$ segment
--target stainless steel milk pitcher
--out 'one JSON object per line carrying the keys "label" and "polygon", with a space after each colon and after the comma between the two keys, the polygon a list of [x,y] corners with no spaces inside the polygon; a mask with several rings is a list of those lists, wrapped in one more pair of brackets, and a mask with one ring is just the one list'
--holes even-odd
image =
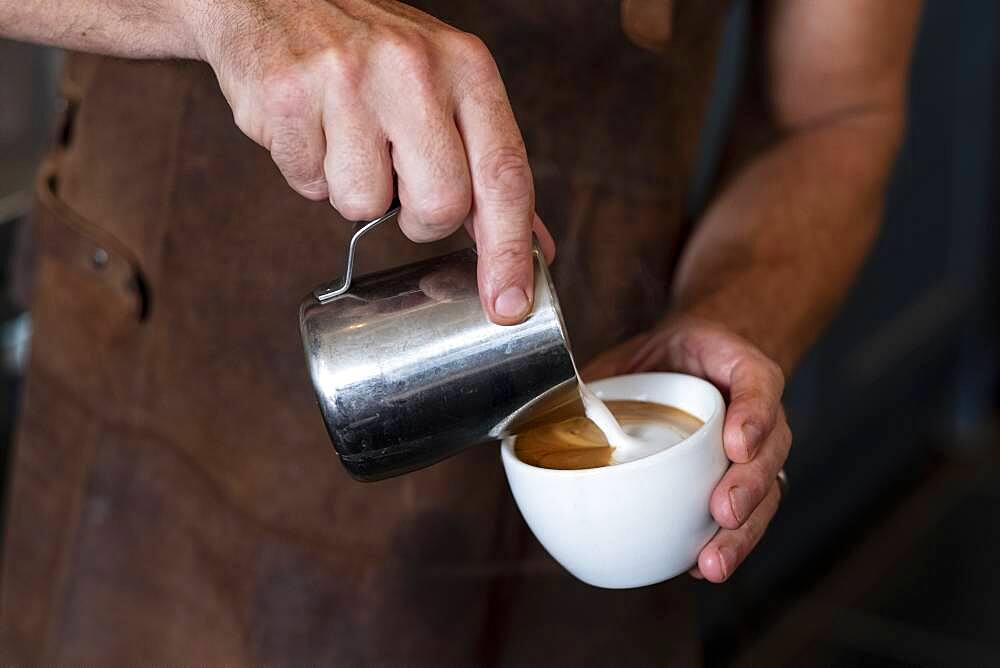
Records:
{"label": "stainless steel milk pitcher", "polygon": [[309,369],[321,412],[340,460],[353,477],[370,482],[428,466],[473,445],[502,438],[532,418],[577,396],[576,374],[555,292],[542,254],[536,245],[533,313],[520,325],[503,326],[490,323],[480,304],[476,276],[476,251],[470,248],[409,265],[352,279],[354,256],[358,242],[366,232],[396,216],[398,208],[377,219],[357,225],[349,246],[345,275],[341,281],[319,288],[306,297],[300,309],[300,326]]}

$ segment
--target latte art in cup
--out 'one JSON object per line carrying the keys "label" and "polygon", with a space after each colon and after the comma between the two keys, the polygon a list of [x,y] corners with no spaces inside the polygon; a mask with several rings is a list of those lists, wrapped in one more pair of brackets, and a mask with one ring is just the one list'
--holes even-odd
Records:
{"label": "latte art in cup", "polygon": [[663,451],[687,438],[705,424],[700,419],[676,407],[647,401],[613,400],[603,402],[629,439],[627,447],[614,448],[605,433],[587,417],[581,404],[573,404],[542,418],[519,433],[514,442],[514,451],[519,460],[534,466],[553,469],[580,469],[601,467],[633,461]]}
{"label": "latte art in cup", "polygon": [[[550,555],[577,578],[593,586],[618,589],[647,586],[684,573],[696,562],[699,552],[719,528],[710,511],[711,496],[730,463],[723,447],[722,431],[726,413],[724,400],[718,389],[704,379],[684,374],[655,372],[626,375],[594,381],[588,390],[607,404],[625,429],[649,441],[656,453],[626,464],[617,461],[621,452],[636,452],[630,443],[614,449],[584,415],[593,414],[602,425],[607,417],[584,410],[584,396],[535,418],[501,443],[500,454],[514,500],[532,532]],[[658,430],[664,423],[690,436],[671,446],[643,426],[653,424]],[[622,432],[611,427],[609,437],[619,439]]]}

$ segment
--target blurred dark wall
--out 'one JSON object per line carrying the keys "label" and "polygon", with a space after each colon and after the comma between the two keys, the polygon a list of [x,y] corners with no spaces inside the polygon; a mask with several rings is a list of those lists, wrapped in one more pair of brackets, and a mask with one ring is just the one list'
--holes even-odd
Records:
{"label": "blurred dark wall", "polygon": [[56,109],[55,80],[61,58],[53,50],[26,44],[0,40],[0,532],[3,527],[6,471],[7,447],[18,406],[21,373],[30,335],[30,318],[11,302],[8,295],[9,259],[18,235],[18,229],[31,203],[31,187],[37,165],[49,144],[52,117]]}
{"label": "blurred dark wall", "polygon": [[[0,201],[28,188],[33,178],[35,166],[49,143],[51,117],[56,105],[55,86],[55,75],[59,65],[59,59],[53,50],[26,44],[0,40]],[[12,209],[10,205],[0,209],[0,218],[10,218]]]}
{"label": "blurred dark wall", "polygon": [[[974,0],[929,0],[926,4],[912,70],[908,133],[889,189],[883,231],[842,312],[790,381],[785,400],[796,441],[787,467],[792,491],[760,546],[726,587],[701,586],[702,621],[711,663],[727,659],[742,639],[757,634],[772,612],[824,571],[905,487],[925,475],[939,449],[985,447],[986,428],[996,408],[997,362],[997,207],[997,99],[999,3]],[[735,66],[719,77],[735,77]]]}

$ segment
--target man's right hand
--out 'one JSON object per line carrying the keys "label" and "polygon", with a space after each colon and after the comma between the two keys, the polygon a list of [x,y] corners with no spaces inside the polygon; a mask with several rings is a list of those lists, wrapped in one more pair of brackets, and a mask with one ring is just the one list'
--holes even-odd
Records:
{"label": "man's right hand", "polygon": [[416,243],[441,239],[466,224],[479,249],[479,288],[485,311],[499,325],[520,322],[530,311],[533,292],[532,233],[534,229],[549,261],[555,253],[552,239],[535,213],[533,182],[524,144],[494,60],[482,41],[401,3],[360,0],[235,0],[211,5],[211,14],[195,31],[203,58],[213,66],[240,130],[267,150],[292,188],[311,200],[328,200],[349,221],[381,216],[392,202],[395,172],[401,208],[399,223],[404,233]]}

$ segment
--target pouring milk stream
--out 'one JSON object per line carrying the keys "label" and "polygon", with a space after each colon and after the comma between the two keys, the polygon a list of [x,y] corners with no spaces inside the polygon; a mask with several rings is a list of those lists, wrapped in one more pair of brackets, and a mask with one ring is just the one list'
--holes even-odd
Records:
{"label": "pouring milk stream", "polygon": [[683,440],[687,435],[670,424],[652,423],[629,425],[628,429],[623,428],[605,404],[582,380],[578,373],[577,378],[581,398],[587,418],[597,426],[613,449],[611,464],[620,464],[646,457],[669,448]]}

